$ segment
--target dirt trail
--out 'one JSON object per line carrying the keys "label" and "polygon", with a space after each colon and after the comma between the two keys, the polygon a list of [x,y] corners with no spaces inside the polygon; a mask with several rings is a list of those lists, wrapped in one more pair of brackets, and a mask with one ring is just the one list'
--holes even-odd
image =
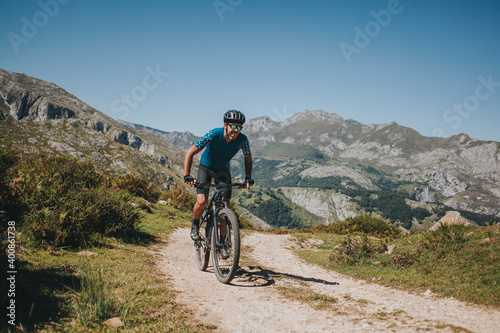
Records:
{"label": "dirt trail", "polygon": [[[474,332],[498,332],[500,325],[500,311],[464,303],[453,299],[436,298],[431,295],[417,295],[367,282],[357,280],[301,261],[289,249],[293,244],[290,236],[252,233],[242,239],[242,251],[257,263],[260,267],[243,267],[243,274],[237,275],[230,285],[219,283],[210,265],[207,272],[198,271],[194,257],[194,252],[188,229],[179,229],[170,235],[167,246],[161,249],[160,268],[168,277],[178,294],[177,301],[191,309],[195,317],[204,323],[216,325],[216,332],[383,332],[387,331],[414,332],[421,329],[442,332],[451,332],[458,327]],[[337,300],[326,310],[316,310],[310,305],[281,296],[277,290],[279,286],[296,286],[300,288],[308,288],[317,293],[333,297]]]}

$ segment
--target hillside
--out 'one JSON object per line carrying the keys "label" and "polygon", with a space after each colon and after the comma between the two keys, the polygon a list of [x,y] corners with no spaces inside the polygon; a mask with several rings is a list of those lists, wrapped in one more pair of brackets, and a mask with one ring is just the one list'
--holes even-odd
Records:
{"label": "hillside", "polygon": [[184,154],[180,149],[148,133],[128,127],[96,110],[55,84],[41,80],[19,73],[13,73],[0,69],[0,141],[3,146],[11,141],[16,148],[29,155],[38,154],[52,155],[57,154],[89,160],[102,172],[113,175],[126,173],[139,174],[161,185],[168,186],[174,183],[181,171]]}

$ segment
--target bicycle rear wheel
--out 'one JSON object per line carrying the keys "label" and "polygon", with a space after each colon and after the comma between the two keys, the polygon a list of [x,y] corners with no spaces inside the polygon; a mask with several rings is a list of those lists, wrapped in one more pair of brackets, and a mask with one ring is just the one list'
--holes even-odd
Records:
{"label": "bicycle rear wheel", "polygon": [[[240,252],[240,237],[238,221],[236,215],[228,208],[221,208],[217,215],[217,230],[213,227],[211,239],[212,259],[215,275],[220,282],[227,284],[231,282],[238,268]],[[226,222],[226,235],[221,241],[221,226],[225,223],[220,223],[225,220]]]}
{"label": "bicycle rear wheel", "polygon": [[[209,263],[210,255],[210,241],[208,236],[210,232],[203,231],[200,227],[200,240],[194,242],[195,250],[195,254],[196,260],[198,267],[201,271],[206,271]],[[210,228],[205,225],[205,231]],[[207,237],[204,236],[207,235]]]}

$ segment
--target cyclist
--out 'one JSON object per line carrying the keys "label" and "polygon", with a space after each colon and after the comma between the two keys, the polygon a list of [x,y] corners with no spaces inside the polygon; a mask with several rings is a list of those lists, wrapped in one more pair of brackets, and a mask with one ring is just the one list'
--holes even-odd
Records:
{"label": "cyclist", "polygon": [[[220,183],[231,184],[230,161],[241,148],[244,156],[244,162],[246,174],[245,181],[247,185],[247,189],[254,184],[251,176],[252,168],[252,159],[249,142],[246,136],[241,131],[245,122],[245,117],[242,112],[235,110],[229,110],[224,115],[223,119],[224,123],[222,128],[218,128],[211,130],[191,146],[185,155],[184,164],[184,180],[187,184],[194,185],[198,181],[202,183],[210,183],[213,178],[216,184]],[[199,220],[204,210],[207,203],[208,195],[209,190],[197,188],[197,200],[193,210],[193,218],[191,232],[191,238],[195,241],[199,239]],[[197,179],[190,175],[193,157],[205,148],[201,158]],[[224,188],[222,191],[222,199],[229,205],[231,194],[231,188]],[[221,236],[224,236],[221,231]]]}

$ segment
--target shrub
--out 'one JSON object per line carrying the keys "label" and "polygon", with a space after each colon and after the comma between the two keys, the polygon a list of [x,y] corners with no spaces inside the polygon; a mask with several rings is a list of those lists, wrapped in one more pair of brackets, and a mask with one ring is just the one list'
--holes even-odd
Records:
{"label": "shrub", "polygon": [[196,202],[196,198],[190,193],[183,189],[174,189],[176,190],[171,190],[164,192],[162,198],[177,209],[187,211],[192,210],[194,205]]}
{"label": "shrub", "polygon": [[350,217],[343,221],[326,225],[316,226],[310,229],[313,232],[317,231],[338,234],[345,234],[354,233],[365,234],[377,237],[388,237],[393,238],[402,234],[398,229],[387,223],[383,220],[371,215],[362,215],[364,216]]}
{"label": "shrub", "polygon": [[161,195],[161,192],[157,185],[151,182],[136,175],[127,174],[127,175],[119,177],[113,179],[113,185],[120,189],[126,190],[134,196],[140,197],[151,202],[157,202]]}
{"label": "shrub", "polygon": [[360,237],[352,238],[349,233],[345,238],[330,254],[328,258],[330,264],[337,265],[358,265],[365,262],[379,253],[385,251],[385,246],[373,244],[367,236],[363,235]]}
{"label": "shrub", "polygon": [[425,250],[432,251],[439,254],[454,253],[461,250],[467,244],[468,240],[465,232],[470,232],[471,229],[475,229],[475,227],[470,227],[459,225],[450,226],[448,225],[442,225],[441,227],[433,231],[429,231],[423,234],[423,239],[420,243]]}
{"label": "shrub", "polygon": [[59,205],[46,208],[26,216],[24,230],[37,242],[49,242],[56,246],[65,245],[73,245],[78,246],[95,243],[100,235],[122,237],[130,236],[135,231],[139,221],[139,214],[130,203],[131,197],[127,192],[104,188],[88,189],[84,188],[77,191],[68,191]]}
{"label": "shrub", "polygon": [[130,235],[136,230],[140,217],[130,203],[132,196],[126,191],[110,187],[110,182],[88,162],[81,162],[76,159],[58,157],[42,157],[35,161],[25,163],[19,166],[16,175],[10,186],[21,199],[27,208],[24,215],[20,220],[20,226],[29,238],[38,243],[46,242],[55,246],[67,245],[72,246],[90,245],[102,235],[108,236],[125,237]]}
{"label": "shrub", "polygon": [[[10,182],[13,177],[15,170],[14,166],[19,162],[18,152],[10,146],[4,147],[0,147],[0,221],[19,220],[19,217],[25,209],[18,195],[12,192],[10,185]],[[1,230],[7,230],[6,227]]]}
{"label": "shrub", "polygon": [[404,269],[413,264],[417,258],[416,257],[415,255],[404,253],[406,252],[400,252],[402,253],[395,254],[391,256],[390,260],[390,264],[400,269]]}

